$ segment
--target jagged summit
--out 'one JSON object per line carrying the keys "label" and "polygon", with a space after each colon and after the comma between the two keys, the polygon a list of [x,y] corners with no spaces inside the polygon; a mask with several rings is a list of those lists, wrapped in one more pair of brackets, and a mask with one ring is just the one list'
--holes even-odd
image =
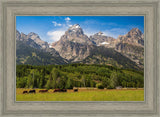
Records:
{"label": "jagged summit", "polygon": [[126,36],[129,37],[137,36],[141,36],[143,34],[138,28],[134,28],[132,29],[128,32]]}
{"label": "jagged summit", "polygon": [[54,48],[57,44],[58,43],[59,43],[63,41],[68,41],[76,43],[87,44],[92,43],[89,39],[87,35],[85,35],[82,29],[79,24],[75,24],[73,25],[69,28],[68,29],[65,33],[66,34],[62,35],[59,41],[53,44]]}
{"label": "jagged summit", "polygon": [[82,35],[84,35],[84,33],[82,29],[79,24],[75,24],[70,27],[69,28],[65,33],[67,35],[74,36],[78,36],[78,37]]}
{"label": "jagged summit", "polygon": [[31,32],[26,36],[29,36],[27,37],[37,41],[42,41],[39,36],[39,35],[33,32]]}
{"label": "jagged summit", "polygon": [[114,48],[115,44],[116,44],[116,40],[114,38],[104,35],[104,33],[103,32],[99,32],[95,34],[91,36],[90,35],[90,39],[98,46],[105,46],[110,48]]}
{"label": "jagged summit", "polygon": [[76,29],[81,28],[79,24],[75,24],[71,26],[70,29],[73,30],[71,29]]}
{"label": "jagged summit", "polygon": [[102,32],[98,32],[99,33],[95,33],[97,34],[95,35],[104,36],[106,35]]}
{"label": "jagged summit", "polygon": [[16,32],[16,38],[17,40],[24,41],[32,47],[34,48],[38,48],[39,49],[40,48],[45,49],[49,48],[49,47],[48,43],[42,40],[41,39],[38,34],[37,34],[33,32],[31,32],[27,35],[21,32],[21,34],[17,29]]}
{"label": "jagged summit", "polygon": [[142,32],[137,28],[134,28],[130,30],[126,35],[122,35],[118,37],[117,42],[120,43],[118,42],[125,43],[126,43],[134,45],[144,46],[144,36]]}
{"label": "jagged summit", "polygon": [[117,51],[121,53],[132,60],[132,61],[136,62],[137,65],[143,68],[144,63],[142,62],[144,62],[142,58],[144,58],[144,37],[142,32],[137,28],[134,28],[130,30],[126,35],[122,35],[117,38],[117,44],[115,48],[116,50]]}
{"label": "jagged summit", "polygon": [[30,35],[37,35],[37,36],[39,35],[34,32],[30,32],[30,33],[27,34]]}
{"label": "jagged summit", "polygon": [[92,35],[91,36],[91,37],[96,36],[107,36],[102,32],[100,31],[96,33]]}
{"label": "jagged summit", "polygon": [[137,28],[133,28],[129,31],[132,32],[142,32]]}
{"label": "jagged summit", "polygon": [[85,35],[82,29],[79,24],[74,24],[74,25],[70,27],[60,39],[60,40],[52,44],[52,46],[55,50],[59,52],[62,57],[68,60],[77,61],[78,61],[82,60],[88,56],[89,56],[90,50],[90,46],[93,45],[92,41],[89,39],[87,35]]}

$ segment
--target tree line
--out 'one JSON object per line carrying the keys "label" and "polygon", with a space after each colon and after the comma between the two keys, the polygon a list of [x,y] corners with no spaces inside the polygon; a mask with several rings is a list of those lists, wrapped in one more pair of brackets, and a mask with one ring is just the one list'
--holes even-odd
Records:
{"label": "tree line", "polygon": [[105,88],[112,89],[116,88],[118,86],[126,87],[139,88],[143,88],[144,86],[144,76],[142,71],[138,71],[129,69],[119,69],[115,67],[104,65],[89,65],[85,64],[75,63],[76,64],[58,65],[50,65],[42,66],[22,65],[17,65],[16,68],[16,87],[19,88],[38,88],[55,89],[59,88],[60,89],[71,89],[74,87],[96,87],[101,89]]}

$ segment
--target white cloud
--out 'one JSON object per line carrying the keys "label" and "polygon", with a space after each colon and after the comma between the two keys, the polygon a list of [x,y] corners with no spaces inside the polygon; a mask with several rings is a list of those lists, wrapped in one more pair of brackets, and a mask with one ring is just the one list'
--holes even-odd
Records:
{"label": "white cloud", "polygon": [[67,26],[72,27],[72,25],[70,24]]}
{"label": "white cloud", "polygon": [[83,32],[89,37],[92,35],[96,34],[98,32],[93,32],[95,31],[91,32],[87,32],[89,31],[85,32],[85,31]]}
{"label": "white cloud", "polygon": [[61,37],[61,36],[65,34],[65,30],[61,29],[59,30],[51,31],[47,32],[47,35],[50,36],[51,40],[54,42],[58,41]]}
{"label": "white cloud", "polygon": [[51,22],[55,25],[53,26],[61,26],[63,25],[54,21]]}
{"label": "white cloud", "polygon": [[65,26],[67,27],[71,27],[72,26],[70,20],[72,20],[68,17],[66,17],[65,20],[66,21]]}
{"label": "white cloud", "polygon": [[86,34],[89,38],[92,34],[93,35],[99,32],[98,30],[94,29],[92,29],[88,27],[89,28],[84,28],[83,30],[85,35]]}
{"label": "white cloud", "polygon": [[66,21],[70,21],[71,19],[68,17],[65,18]]}
{"label": "white cloud", "polygon": [[61,36],[65,34],[65,32],[68,28],[72,26],[70,20],[72,20],[68,17],[67,16],[64,20],[66,21],[62,24],[56,23],[58,22],[53,21],[51,22],[55,25],[53,26],[61,26],[61,28],[53,30],[47,32],[47,34],[49,37],[51,41],[51,43],[54,42],[58,41],[61,37]]}

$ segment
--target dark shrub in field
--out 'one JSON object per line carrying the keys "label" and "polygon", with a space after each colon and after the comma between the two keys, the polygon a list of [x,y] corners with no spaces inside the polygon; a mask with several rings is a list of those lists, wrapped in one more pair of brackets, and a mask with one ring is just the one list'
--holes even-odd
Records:
{"label": "dark shrub in field", "polygon": [[112,86],[108,86],[107,89],[113,89],[113,87]]}
{"label": "dark shrub in field", "polygon": [[104,86],[100,83],[99,83],[95,86],[99,89],[104,89]]}

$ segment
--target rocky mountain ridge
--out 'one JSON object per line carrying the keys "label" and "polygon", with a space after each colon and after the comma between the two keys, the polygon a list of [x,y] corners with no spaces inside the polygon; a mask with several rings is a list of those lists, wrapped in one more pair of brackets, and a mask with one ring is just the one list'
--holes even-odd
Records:
{"label": "rocky mountain ridge", "polygon": [[38,34],[32,32],[27,35],[23,33],[20,33],[17,29],[16,34],[16,60],[17,64],[26,64],[39,65],[56,64],[64,64],[68,63],[68,61],[61,57],[57,51],[53,48],[49,48],[49,44],[46,42],[40,39],[40,36],[39,38]]}
{"label": "rocky mountain ridge", "polygon": [[45,49],[49,48],[49,44],[46,42],[40,39],[39,35],[33,32],[31,32],[27,35],[21,32],[21,34],[17,29],[16,32],[16,40],[23,41],[27,43],[28,43],[28,45],[32,46],[34,48],[41,49]]}
{"label": "rocky mountain ridge", "polygon": [[[109,64],[120,67],[126,66],[127,67],[124,63],[115,58],[117,57],[114,55],[118,55],[120,57],[121,61],[126,60],[130,62],[126,62],[127,64],[132,66],[132,68],[137,68],[136,66],[143,69],[144,65],[143,63],[144,55],[144,36],[142,32],[137,28],[134,28],[127,33],[126,35],[120,36],[116,39],[113,38],[105,35],[101,32],[99,32],[89,37],[88,36],[84,34],[83,30],[78,23],[68,28],[64,35],[62,35],[59,41],[55,42],[50,45],[42,40],[40,38],[36,33],[32,32],[27,35],[20,33],[17,30],[16,36],[17,40],[23,42],[29,46],[45,52],[49,52],[53,57],[58,57],[62,58],[67,62],[65,63],[81,62],[89,64]],[[109,52],[109,54],[105,53],[105,52]],[[99,51],[103,51],[104,53],[103,53]]]}
{"label": "rocky mountain ridge", "polygon": [[144,35],[138,28],[134,28],[132,29],[125,35],[119,35],[118,40],[117,38],[117,43],[126,43],[134,45],[143,47],[144,45]]}
{"label": "rocky mountain ridge", "polygon": [[103,46],[107,48],[112,48],[116,51],[120,53],[126,57],[128,57],[131,61],[135,62],[138,66],[143,68],[144,63],[143,65],[144,51],[144,36],[142,32],[137,28],[134,28],[127,33],[126,35],[122,35],[115,39],[112,37],[107,36],[100,32],[97,33],[88,37],[85,35],[80,25],[76,24],[75,24],[67,30],[60,40],[52,44],[52,46],[55,50],[59,52],[60,56],[70,61],[75,62],[82,61],[92,53],[93,49],[98,48],[95,46]]}
{"label": "rocky mountain ridge", "polygon": [[59,52],[60,56],[61,56],[66,59],[70,61],[74,61],[74,62],[83,60],[84,59],[88,56],[89,56],[91,49],[93,45],[92,41],[87,37],[89,36],[85,35],[81,27],[79,26],[81,25],[76,24],[74,25],[67,30],[64,35],[63,34],[59,41],[56,42],[52,44],[52,46],[55,50]]}
{"label": "rocky mountain ridge", "polygon": [[104,46],[110,48],[114,48],[116,44],[116,39],[113,38],[105,35],[101,32],[99,32],[95,34],[90,36],[90,38],[93,42],[94,43],[98,46]]}
{"label": "rocky mountain ridge", "polygon": [[126,35],[123,36],[119,36],[117,40],[117,43],[115,47],[115,50],[129,58],[131,59],[129,60],[135,61],[138,66],[143,68],[144,66],[144,34],[137,28],[133,28],[133,29],[129,31]]}

